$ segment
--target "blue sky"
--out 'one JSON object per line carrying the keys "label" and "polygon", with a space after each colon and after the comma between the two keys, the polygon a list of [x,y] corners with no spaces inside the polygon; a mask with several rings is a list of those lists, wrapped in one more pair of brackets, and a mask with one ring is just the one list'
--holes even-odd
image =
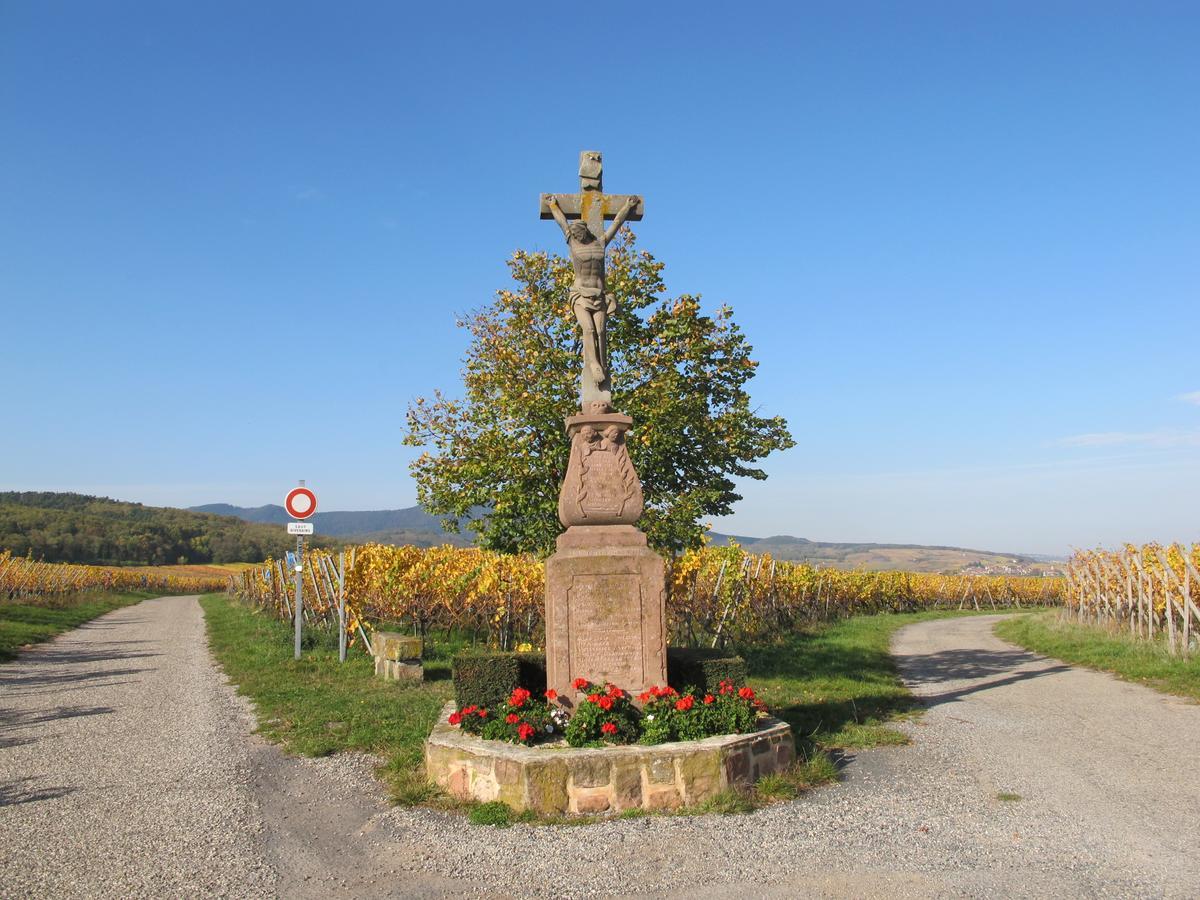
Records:
{"label": "blue sky", "polygon": [[159,504],[272,503],[304,476],[327,509],[394,508],[416,501],[402,441],[406,402],[437,387],[456,390],[465,337],[452,320],[507,284],[505,260],[516,247],[561,250],[557,229],[535,216],[538,192],[573,190],[579,149],[604,151],[607,189],[647,196],[639,242],[667,264],[668,289],[732,305],[762,362],[751,393],[763,411],[787,417],[799,446],[766,461],[769,482],[747,484],[735,515],[714,524],[740,534],[951,544],[1044,553],[1122,541],[1200,539],[1200,178],[1200,8],[1191,3],[457,4],[32,3],[0,5],[0,369],[7,389],[0,489],[72,489]]}

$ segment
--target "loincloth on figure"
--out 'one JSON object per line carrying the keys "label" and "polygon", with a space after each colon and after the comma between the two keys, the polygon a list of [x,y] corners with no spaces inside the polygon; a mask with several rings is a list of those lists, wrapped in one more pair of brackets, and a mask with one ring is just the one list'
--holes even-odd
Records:
{"label": "loincloth on figure", "polygon": [[605,311],[609,316],[616,312],[616,302],[614,297],[606,294],[603,288],[589,287],[574,287],[570,290],[569,297],[573,308],[577,309],[581,308],[590,313]]}

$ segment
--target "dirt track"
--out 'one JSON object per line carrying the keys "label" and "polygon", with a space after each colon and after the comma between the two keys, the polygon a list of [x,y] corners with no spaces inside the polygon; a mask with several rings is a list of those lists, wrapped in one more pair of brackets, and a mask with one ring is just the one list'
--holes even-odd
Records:
{"label": "dirt track", "polygon": [[473,828],[456,816],[386,807],[362,757],[292,760],[253,736],[246,704],[234,695],[206,653],[200,609],[193,598],[168,598],[117,611],[0,667],[0,896],[230,896],[601,896],[643,894],[701,897],[861,897],[1196,896],[1200,889],[1195,837],[1200,831],[1200,793],[1194,765],[1200,742],[1200,706],[1026,654],[991,636],[992,616],[922,623],[899,632],[894,648],[905,676],[931,706],[922,720],[905,726],[915,739],[911,747],[864,752],[848,762],[845,783],[749,816],[657,818],[608,822],[587,828]]}

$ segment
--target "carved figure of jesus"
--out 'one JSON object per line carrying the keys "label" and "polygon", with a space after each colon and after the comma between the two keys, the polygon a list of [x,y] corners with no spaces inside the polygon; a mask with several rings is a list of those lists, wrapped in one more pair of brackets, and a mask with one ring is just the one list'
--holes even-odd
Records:
{"label": "carved figure of jesus", "polygon": [[551,214],[562,230],[568,245],[574,276],[569,295],[574,313],[581,327],[584,361],[583,398],[608,396],[610,391],[607,348],[607,320],[617,309],[616,299],[605,289],[605,249],[640,202],[637,197],[629,197],[618,211],[610,226],[599,241],[585,220],[568,221],[554,195],[548,195],[545,200]]}

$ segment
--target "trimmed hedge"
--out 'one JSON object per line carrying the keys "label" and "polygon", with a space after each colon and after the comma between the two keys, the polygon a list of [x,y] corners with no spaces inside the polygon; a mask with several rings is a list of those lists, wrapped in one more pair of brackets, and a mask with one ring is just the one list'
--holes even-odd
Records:
{"label": "trimmed hedge", "polygon": [[715,694],[722,680],[730,681],[736,689],[747,683],[747,669],[745,661],[739,656],[729,656],[727,651],[701,648],[668,648],[668,679],[670,686],[682,692],[689,687]]}
{"label": "trimmed hedge", "polygon": [[546,668],[545,655],[541,653],[523,653],[473,650],[460,653],[452,660],[452,676],[456,702],[459,709],[472,705],[488,709],[500,709],[515,687],[524,687],[540,698],[546,687]]}
{"label": "trimmed hedge", "polygon": [[[539,698],[546,688],[546,662],[544,653],[527,653],[469,650],[456,655],[452,662],[452,676],[456,702],[459,709],[472,705],[490,709],[499,709],[516,687],[524,687]],[[728,680],[736,687],[745,686],[747,679],[746,662],[740,656],[729,656],[726,651],[712,649],[668,648],[668,683],[681,692],[688,688],[715,693],[721,681]]]}

